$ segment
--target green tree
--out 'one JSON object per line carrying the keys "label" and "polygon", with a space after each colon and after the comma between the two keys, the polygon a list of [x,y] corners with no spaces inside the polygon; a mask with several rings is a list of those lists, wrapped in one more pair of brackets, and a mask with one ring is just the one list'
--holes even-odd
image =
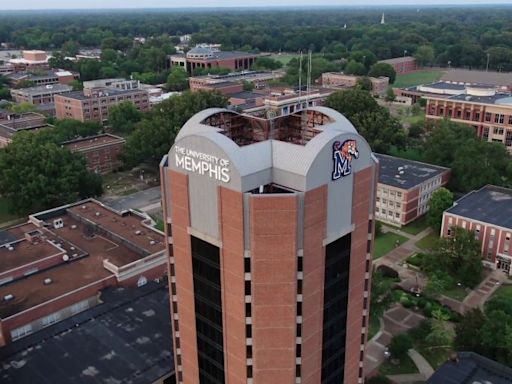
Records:
{"label": "green tree", "polygon": [[77,80],[72,80],[67,84],[73,87],[73,91],[79,91],[83,90],[83,83],[81,81]]}
{"label": "green tree", "polygon": [[136,123],[137,123],[141,120],[143,115],[135,106],[132,102],[126,101],[114,106],[109,109],[109,124],[114,132],[126,134],[132,132]]}
{"label": "green tree", "polygon": [[411,349],[413,346],[412,340],[409,335],[405,333],[401,333],[393,337],[389,346],[389,350],[391,354],[391,356],[398,359],[402,359],[406,357],[409,349]]}
{"label": "green tree", "polygon": [[73,57],[75,56],[79,53],[80,47],[79,43],[71,40],[66,42],[62,45],[62,51],[66,57],[67,56]]}
{"label": "green tree", "polygon": [[357,114],[364,112],[375,112],[379,110],[379,106],[376,101],[367,91],[357,90],[345,90],[332,93],[327,99],[326,104],[328,107],[332,108],[345,115],[349,120]]}
{"label": "green tree", "polygon": [[423,66],[428,65],[433,63],[435,55],[434,54],[434,50],[432,46],[428,45],[423,45],[419,47],[418,48],[414,54],[414,56],[419,66]]}
{"label": "green tree", "polygon": [[34,82],[30,80],[25,79],[20,81],[13,87],[16,89],[21,89],[25,88],[34,87],[35,85],[35,83]]}
{"label": "green tree", "polygon": [[362,76],[357,79],[357,87],[362,90],[367,91],[371,91],[373,87],[372,86],[371,80],[366,76]]}
{"label": "green tree", "polygon": [[484,314],[479,308],[474,308],[465,312],[459,323],[456,324],[455,329],[454,347],[460,351],[471,351],[479,353],[483,353],[482,342],[482,337],[481,333],[486,321]]}
{"label": "green tree", "polygon": [[246,91],[250,91],[254,90],[254,83],[244,80],[243,81],[243,90]]}
{"label": "green tree", "polygon": [[185,69],[181,67],[176,66],[171,69],[171,71],[167,79],[167,88],[172,91],[182,91],[188,88],[188,75]]}
{"label": "green tree", "polygon": [[444,211],[452,206],[453,202],[453,195],[447,188],[442,187],[432,193],[429,203],[429,210],[427,213],[427,221],[428,225],[432,227],[438,233],[440,232],[443,213]]}
{"label": "green tree", "polygon": [[76,154],[72,154],[69,150],[51,142],[45,142],[39,139],[37,133],[22,132],[14,137],[13,142],[0,153],[0,194],[10,199],[16,212],[38,211],[78,200],[78,199],[101,194],[101,176],[90,174],[86,169],[85,158]]}
{"label": "green tree", "polygon": [[227,98],[218,93],[202,91],[196,92],[191,92],[187,91],[181,95],[166,100],[153,109],[151,114],[137,124],[132,134],[128,137],[124,152],[124,159],[127,166],[132,167],[143,162],[157,165],[165,154],[167,153],[172,145],[177,134],[186,121],[196,113],[208,108],[217,107],[227,107]]}
{"label": "green tree", "polygon": [[350,60],[346,65],[344,69],[344,73],[348,74],[357,75],[366,75],[367,71],[365,66],[361,63],[353,60]]}
{"label": "green tree", "polygon": [[450,345],[453,338],[454,338],[455,334],[453,330],[447,323],[450,317],[446,314],[439,308],[432,311],[431,332],[426,336],[425,340],[429,345],[434,346],[446,346]]}
{"label": "green tree", "polygon": [[282,68],[283,64],[279,61],[271,58],[269,57],[259,57],[254,64],[253,67],[254,70],[276,70]]}
{"label": "green tree", "polygon": [[13,113],[20,114],[36,111],[36,106],[28,102],[23,102],[16,104],[12,104],[9,108]]}
{"label": "green tree", "polygon": [[385,63],[375,63],[375,64],[371,66],[368,76],[374,77],[378,77],[383,76],[390,78],[389,79],[390,84],[394,83],[394,82],[396,78],[396,72],[393,67],[389,64]]}
{"label": "green tree", "polygon": [[386,92],[385,99],[386,101],[391,103],[391,102],[395,101],[396,97],[395,93],[394,92],[392,87],[388,87]]}

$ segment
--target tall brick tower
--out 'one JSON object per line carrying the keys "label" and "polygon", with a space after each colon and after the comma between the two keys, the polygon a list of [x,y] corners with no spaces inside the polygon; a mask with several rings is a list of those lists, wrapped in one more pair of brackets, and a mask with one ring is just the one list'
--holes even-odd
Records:
{"label": "tall brick tower", "polygon": [[169,153],[161,162],[162,199],[168,239],[171,310],[177,382],[189,384],[336,384],[354,384],[363,382],[363,358],[367,335],[375,187],[377,180],[377,163],[368,145],[346,118],[329,108],[312,107],[294,114],[268,120],[239,114],[223,109],[209,109],[196,114],[183,127]]}

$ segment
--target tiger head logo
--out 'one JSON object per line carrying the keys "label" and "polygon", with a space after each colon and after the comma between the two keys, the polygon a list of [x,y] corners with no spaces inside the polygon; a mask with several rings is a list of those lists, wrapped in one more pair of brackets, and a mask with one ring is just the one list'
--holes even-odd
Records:
{"label": "tiger head logo", "polygon": [[339,141],[335,141],[333,145],[333,159],[334,165],[332,176],[332,180],[337,180],[343,177],[351,174],[351,170],[352,160],[359,158],[359,153],[357,149],[357,144],[356,140],[346,140],[342,143]]}

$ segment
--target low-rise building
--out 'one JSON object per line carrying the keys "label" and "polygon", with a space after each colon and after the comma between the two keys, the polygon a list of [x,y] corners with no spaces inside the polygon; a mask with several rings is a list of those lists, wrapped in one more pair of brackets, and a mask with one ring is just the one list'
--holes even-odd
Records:
{"label": "low-rise building", "polygon": [[68,84],[74,80],[79,80],[79,73],[65,70],[55,69],[51,70],[45,71],[40,70],[35,72],[26,71],[18,72],[13,73],[7,76],[10,83],[15,87],[23,81],[29,81],[35,85],[33,86],[39,86],[57,84]]}
{"label": "low-rise building", "polygon": [[139,111],[146,111],[150,109],[149,102],[148,92],[139,88],[131,89],[119,89],[115,87],[109,88],[84,88],[84,91],[74,91],[66,94],[56,95],[54,96],[55,103],[56,117],[60,119],[70,118],[82,121],[96,121],[105,124],[108,120],[110,108],[123,102],[131,102]]}
{"label": "low-rise building", "polygon": [[105,288],[115,286],[131,286],[142,285],[149,280],[164,276],[167,268],[167,258],[165,254],[165,237],[161,232],[153,228],[151,219],[146,215],[133,211],[118,212],[93,199],[89,199],[31,215],[26,223],[0,231],[0,346],[26,336],[95,305],[99,304],[99,292]]}
{"label": "low-rise building", "polygon": [[109,173],[121,167],[122,165],[121,154],[126,141],[124,138],[110,134],[99,134],[101,135],[77,139],[63,143],[62,145],[74,153],[80,153],[85,157],[88,170],[96,173],[103,174]]}
{"label": "low-rise building", "polygon": [[48,85],[25,88],[17,89],[11,89],[11,95],[14,100],[18,103],[26,102],[32,104],[36,105],[41,104],[54,104],[54,96],[57,94],[64,94],[72,91],[73,87],[69,85],[63,84],[51,84],[53,85]]}
{"label": "low-rise building", "polygon": [[189,77],[189,86],[191,91],[206,90],[215,90],[226,95],[243,91],[244,86],[242,85],[246,82],[253,84],[255,89],[265,88],[270,81],[284,77],[284,71],[242,71],[240,72],[234,72],[224,75],[210,75]]}
{"label": "low-rise building", "polygon": [[16,71],[21,71],[29,69],[41,68],[44,69],[49,67],[48,60],[51,56],[48,56],[46,52],[41,50],[23,50],[21,58],[14,58],[9,60],[10,64],[14,65]]}
{"label": "low-rise building", "polygon": [[[322,86],[325,87],[339,89],[346,89],[355,88],[361,76],[351,75],[345,74],[342,72],[324,72],[321,78]],[[373,77],[369,77],[372,85],[372,93],[378,95],[384,94],[389,86],[389,78],[383,76],[377,78]]]}
{"label": "low-rise building", "polygon": [[378,220],[398,226],[406,225],[426,213],[429,208],[429,202],[433,192],[448,183],[451,171],[447,168],[420,162],[409,160],[387,155],[375,154],[379,161],[380,168],[377,192],[375,213]]}
{"label": "low-rise building", "polygon": [[179,66],[185,68],[188,73],[193,73],[194,70],[198,68],[206,69],[213,68],[227,68],[233,70],[249,70],[259,55],[247,52],[231,51],[220,51],[219,49],[212,46],[204,45],[199,45],[184,54],[169,55],[170,66]]}
{"label": "low-rise building", "polygon": [[479,190],[470,192],[455,202],[453,206],[444,212],[441,232],[441,236],[448,237],[452,235],[454,227],[460,227],[475,232],[475,238],[481,241],[481,250],[483,263],[488,267],[504,271],[507,275],[512,275],[512,200],[512,189],[488,185]]}
{"label": "low-rise building", "polygon": [[46,123],[46,117],[40,113],[31,112],[20,114],[5,111],[0,113],[0,149],[11,143],[13,138],[18,132],[25,131],[33,131],[49,127],[51,126]]}
{"label": "low-rise building", "polygon": [[391,65],[394,69],[397,74],[404,74],[412,72],[418,69],[418,65],[416,59],[411,56],[405,56],[383,60],[380,60],[379,63],[385,63]]}

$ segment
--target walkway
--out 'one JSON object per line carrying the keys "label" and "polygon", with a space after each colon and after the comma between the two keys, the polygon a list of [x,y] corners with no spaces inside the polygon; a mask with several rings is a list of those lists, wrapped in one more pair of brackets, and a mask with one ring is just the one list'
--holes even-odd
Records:
{"label": "walkway", "polygon": [[434,370],[425,358],[414,349],[410,349],[408,352],[409,357],[412,359],[418,369],[419,373],[411,374],[388,375],[388,377],[393,383],[402,384],[406,384],[423,383],[431,377],[434,372]]}
{"label": "walkway", "polygon": [[482,309],[485,303],[496,290],[501,286],[503,282],[507,280],[507,275],[503,271],[499,270],[494,270],[473,290],[469,293],[463,301],[463,304],[468,308],[474,308],[478,307]]}

